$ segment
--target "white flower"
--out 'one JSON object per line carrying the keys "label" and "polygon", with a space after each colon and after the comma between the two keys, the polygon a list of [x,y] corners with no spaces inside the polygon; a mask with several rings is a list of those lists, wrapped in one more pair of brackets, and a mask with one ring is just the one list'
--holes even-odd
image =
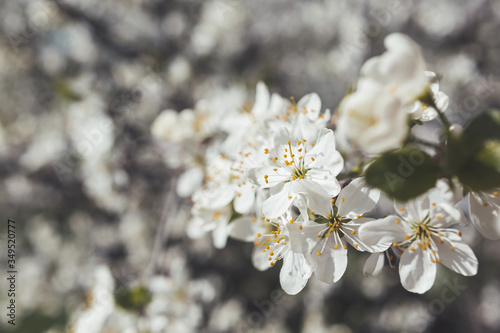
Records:
{"label": "white flower", "polygon": [[181,142],[191,138],[194,134],[195,115],[193,110],[188,109],[178,112],[174,110],[168,109],[159,114],[151,126],[151,132],[155,138],[171,142]]}
{"label": "white flower", "polygon": [[347,242],[359,251],[378,252],[385,249],[378,244],[372,247],[365,244],[359,239],[358,230],[362,224],[373,219],[363,218],[362,214],[371,211],[378,201],[381,193],[377,190],[367,188],[362,178],[358,178],[352,182],[340,192],[336,202],[332,201],[331,211],[316,218],[316,222],[310,221],[303,224],[289,226],[293,250],[311,256],[316,277],[321,281],[330,284],[338,281],[343,275],[347,266]]}
{"label": "white flower", "polygon": [[[481,235],[490,240],[500,240],[500,189],[493,189],[489,191],[476,192],[470,191],[468,199],[468,203],[470,219],[477,231],[481,233]],[[453,190],[448,183],[444,181],[438,181],[437,186],[441,191],[442,196],[446,198],[449,204],[453,206],[463,199],[463,193],[464,189],[458,181],[453,180]]]}
{"label": "white flower", "polygon": [[[435,106],[442,112],[445,112],[448,107],[449,103],[449,98],[446,94],[439,90],[439,84],[437,81],[435,72],[426,71],[425,74],[429,79],[432,83],[429,84],[431,97]],[[438,116],[438,111],[433,107],[425,104],[420,101],[415,101],[413,105],[407,109],[408,111],[412,118],[412,119],[417,120],[424,122],[430,121],[434,119]]]}
{"label": "white flower", "polygon": [[283,264],[280,273],[280,283],[284,291],[290,295],[294,295],[300,292],[305,286],[313,271],[304,254],[295,252],[291,250],[290,238],[288,233],[286,221],[293,221],[290,217],[290,213],[284,213],[283,216],[273,220],[267,219],[267,228],[266,232],[258,233],[255,242],[255,246],[252,258],[255,267],[260,270],[264,270],[274,265],[278,260],[283,259]]}
{"label": "white flower", "polygon": [[359,230],[361,239],[367,244],[371,245],[384,244],[386,248],[392,245],[404,251],[400,258],[399,271],[402,285],[409,291],[417,293],[423,293],[429,290],[434,283],[436,272],[436,263],[441,263],[450,269],[462,275],[469,276],[477,274],[477,259],[470,247],[463,242],[460,231],[448,228],[453,224],[460,223],[463,216],[460,211],[455,208],[434,203],[430,203],[429,198],[425,195],[406,203],[394,203],[399,216],[389,216],[384,219],[364,224]]}
{"label": "white flower", "polygon": [[366,153],[371,154],[376,154],[400,147],[406,138],[409,130],[407,113],[401,111],[401,101],[397,98],[384,91],[384,87],[372,80],[368,79],[359,80],[357,91],[347,97],[340,107],[340,114],[338,122],[338,134],[356,144]]}
{"label": "white flower", "polygon": [[384,87],[384,91],[398,98],[405,104],[412,102],[424,92],[428,86],[429,80],[424,73],[426,66],[419,46],[406,35],[398,33],[394,33],[387,36],[383,42],[387,50],[384,54],[370,59],[363,65],[362,72],[362,77],[374,80]]}
{"label": "white flower", "polygon": [[265,153],[270,154],[272,158],[270,166],[258,167],[247,170],[246,175],[251,182],[262,187],[271,189],[271,197],[264,202],[262,208],[263,215],[269,218],[275,218],[280,216],[290,207],[297,196],[304,196],[310,208],[319,211],[328,211],[330,198],[337,195],[341,189],[336,177],[343,169],[343,159],[335,147],[333,132],[327,129],[322,129],[318,135],[316,144],[311,144],[305,139],[292,138],[286,128],[281,128],[274,139],[274,149],[264,148]]}
{"label": "white flower", "polygon": [[499,196],[500,189],[495,189],[495,190],[479,192],[471,192],[469,195],[469,208],[471,221],[476,229],[486,238],[493,240],[500,240],[500,194]]}

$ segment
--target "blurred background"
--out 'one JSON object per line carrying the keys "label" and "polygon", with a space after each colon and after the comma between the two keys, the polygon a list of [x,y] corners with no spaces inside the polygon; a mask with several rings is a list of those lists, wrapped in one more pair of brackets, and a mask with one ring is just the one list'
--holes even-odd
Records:
{"label": "blurred background", "polygon": [[[165,164],[163,149],[151,138],[150,125],[161,110],[192,108],[198,100],[238,94],[251,101],[257,81],[263,80],[271,90],[286,97],[318,92],[325,106],[334,110],[358,76],[363,61],[384,51],[383,38],[391,32],[404,32],[421,45],[429,68],[442,76],[440,89],[450,96],[449,118],[460,125],[477,112],[500,105],[500,2],[496,0],[419,0],[300,1],[294,0],[19,0],[0,3],[0,202],[2,214],[1,247],[6,254],[7,219],[16,220],[17,302],[17,326],[8,325],[2,309],[1,332],[73,332],[77,321],[89,323],[85,332],[500,332],[500,243],[482,239],[472,229],[462,231],[481,262],[477,276],[468,279],[441,268],[435,286],[425,295],[413,295],[400,286],[397,270],[386,267],[381,276],[364,278],[362,268],[367,255],[350,253],[350,264],[342,281],[330,287],[311,279],[306,289],[296,296],[286,296],[279,287],[279,267],[260,273],[251,265],[250,256],[253,245],[231,240],[224,250],[214,250],[210,237],[192,241],[185,236],[185,225],[189,217],[189,202],[182,202],[172,194],[174,170]],[[7,307],[7,280],[1,279],[0,309]],[[6,271],[6,255],[2,255],[2,271]]]}

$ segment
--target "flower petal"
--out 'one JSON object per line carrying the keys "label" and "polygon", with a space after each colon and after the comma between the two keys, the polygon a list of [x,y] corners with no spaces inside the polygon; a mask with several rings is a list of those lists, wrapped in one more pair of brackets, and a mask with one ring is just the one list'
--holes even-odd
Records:
{"label": "flower petal", "polygon": [[470,193],[469,202],[469,207],[471,220],[475,228],[486,238],[492,240],[500,240],[500,210],[495,202],[484,200],[476,193]]}
{"label": "flower petal", "polygon": [[429,213],[430,203],[428,196],[425,194],[421,196],[407,202],[401,202],[395,201],[394,204],[395,209],[400,216],[405,220],[411,222],[419,222],[424,221],[428,214]]}
{"label": "flower petal", "polygon": [[376,205],[380,197],[380,190],[369,188],[364,181],[364,178],[357,178],[346,186],[339,194],[336,204],[339,209],[338,211],[339,215],[345,218],[354,218],[358,215],[362,215],[372,210]]}
{"label": "flower petal", "polygon": [[364,275],[367,276],[371,275],[376,276],[381,272],[384,266],[385,258],[384,259],[385,255],[384,253],[372,253],[368,258],[365,263],[363,270]]}
{"label": "flower petal", "polygon": [[264,227],[262,226],[262,222],[258,221],[254,216],[250,217],[251,216],[246,216],[238,218],[230,223],[230,230],[229,234],[232,238],[237,239],[241,241],[248,242],[254,241],[256,237],[256,234],[263,231]]}
{"label": "flower petal", "polygon": [[248,169],[245,173],[246,177],[250,180],[251,183],[259,186],[263,188],[269,188],[275,186],[280,183],[290,178],[290,173],[284,169],[280,167],[276,166],[266,166],[264,167],[252,168]]}
{"label": "flower petal", "polygon": [[474,253],[470,247],[461,240],[454,240],[452,241],[446,237],[441,237],[442,245],[438,236],[434,236],[433,238],[443,265],[456,272],[465,276],[472,276],[477,273],[478,265],[478,261]]}
{"label": "flower petal", "polygon": [[[411,292],[422,294],[429,290],[433,286],[436,275],[436,263],[431,262],[430,254],[431,252],[429,249],[423,250],[414,242],[411,247],[404,251],[400,261],[399,271],[401,282],[404,288]],[[412,247],[415,250],[411,250]]]}
{"label": "flower petal", "polygon": [[303,254],[295,253],[292,251],[288,251],[283,258],[283,265],[280,272],[280,283],[283,289],[287,294],[291,295],[295,295],[299,293],[305,286],[313,271],[311,267]]}
{"label": "flower petal", "polygon": [[388,217],[370,222],[365,223],[360,227],[359,232],[360,239],[368,246],[385,246],[386,249],[394,242],[399,242],[405,239],[406,232],[404,227],[405,223],[396,216],[388,216]]}
{"label": "flower petal", "polygon": [[293,193],[299,194],[305,198],[307,203],[307,207],[315,212],[324,216],[330,213],[331,209],[331,198],[328,192],[327,192],[317,183],[313,181],[306,179],[300,179],[292,182],[292,189]]}
{"label": "flower petal", "polygon": [[287,182],[289,183],[285,183],[279,192],[271,195],[268,199],[263,202],[262,207],[262,213],[265,217],[270,218],[276,218],[282,215],[291,205],[293,201],[293,197],[291,191],[292,186],[291,182]]}
{"label": "flower petal", "polygon": [[[337,248],[334,247],[335,241],[333,235],[328,238],[326,246],[322,250],[321,246],[317,246],[314,250],[314,252],[311,256],[314,264],[314,272],[318,280],[330,284],[337,282],[343,275],[346,269],[348,260],[347,257],[347,251],[342,244]],[[318,253],[322,253],[319,256]]]}
{"label": "flower petal", "polygon": [[346,223],[342,225],[342,231],[344,232],[345,238],[349,243],[359,251],[375,252],[380,252],[384,251],[388,248],[388,244],[380,243],[370,246],[364,243],[359,237],[359,230],[362,225],[366,222],[374,221],[373,219],[365,218],[360,218],[350,222]]}

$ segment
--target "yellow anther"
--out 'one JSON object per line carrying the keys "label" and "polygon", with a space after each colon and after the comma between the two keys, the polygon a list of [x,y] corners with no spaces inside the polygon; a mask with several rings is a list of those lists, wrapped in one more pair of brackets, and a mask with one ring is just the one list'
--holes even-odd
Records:
{"label": "yellow anther", "polygon": [[327,214],[327,218],[331,218],[331,215],[329,214]]}
{"label": "yellow anther", "polygon": [[435,263],[435,261],[433,259],[429,260],[433,263]]}
{"label": "yellow anther", "polygon": [[347,247],[345,246],[342,248],[345,250],[347,250]]}
{"label": "yellow anther", "polygon": [[286,142],[289,144],[291,144],[291,141],[289,140]]}
{"label": "yellow anther", "polygon": [[270,256],[273,256],[274,254],[274,252],[270,252]]}
{"label": "yellow anther", "polygon": [[299,225],[299,229],[302,230],[303,229],[302,225]]}
{"label": "yellow anther", "polygon": [[274,262],[271,262],[270,265],[273,266],[274,266]]}
{"label": "yellow anther", "polygon": [[307,140],[305,139],[301,140],[304,142],[307,142]]}
{"label": "yellow anther", "polygon": [[288,199],[292,199],[292,196],[288,196]]}
{"label": "yellow anther", "polygon": [[410,251],[415,251],[415,248],[414,247],[410,247]]}
{"label": "yellow anther", "polygon": [[272,257],[269,257],[268,260],[271,261],[272,259]]}
{"label": "yellow anther", "polygon": [[312,210],[309,211],[311,212],[309,213],[314,214],[314,211]]}
{"label": "yellow anther", "polygon": [[357,218],[360,218],[362,216],[360,215],[356,215]]}
{"label": "yellow anther", "polygon": [[341,202],[344,202],[346,200],[343,198],[342,197]]}
{"label": "yellow anther", "polygon": [[398,243],[397,242],[393,242],[392,245],[394,246],[398,246]]}
{"label": "yellow anther", "polygon": [[257,237],[261,237],[261,233],[259,233],[258,232]]}
{"label": "yellow anther", "polygon": [[266,252],[266,249],[263,249],[262,252]]}
{"label": "yellow anther", "polygon": [[299,141],[298,140],[297,145],[301,145],[302,143],[303,142]]}
{"label": "yellow anther", "polygon": [[284,158],[288,158],[286,157],[289,155],[285,154],[283,156]]}
{"label": "yellow anther", "polygon": [[405,209],[404,208],[400,208],[399,211],[403,212]]}
{"label": "yellow anther", "polygon": [[237,197],[241,197],[241,193],[237,193]]}
{"label": "yellow anther", "polygon": [[322,254],[321,252],[317,252],[317,254],[318,256]]}
{"label": "yellow anther", "polygon": [[270,219],[266,218],[266,221],[269,222],[270,222]]}
{"label": "yellow anther", "polygon": [[395,223],[398,224],[400,223],[400,219],[396,219]]}
{"label": "yellow anther", "polygon": [[338,244],[335,244],[334,248],[336,249],[340,246]]}
{"label": "yellow anther", "polygon": [[462,236],[462,234],[459,230],[456,234],[459,236]]}
{"label": "yellow anther", "polygon": [[437,263],[441,263],[442,259],[441,261],[441,258],[438,258],[437,261]]}
{"label": "yellow anther", "polygon": [[341,217],[339,217],[339,221],[342,221],[344,219]]}
{"label": "yellow anther", "polygon": [[314,161],[315,161],[314,157],[311,157],[311,160]]}
{"label": "yellow anther", "polygon": [[432,206],[436,206],[436,203],[434,202],[432,202]]}
{"label": "yellow anther", "polygon": [[288,221],[292,224],[293,224],[293,220],[291,219]]}
{"label": "yellow anther", "polygon": [[358,244],[356,244],[353,246],[357,249],[358,248]]}
{"label": "yellow anther", "polygon": [[353,230],[352,229],[351,234],[356,234],[356,232],[357,231]]}
{"label": "yellow anther", "polygon": [[437,216],[436,217],[437,220],[439,220],[443,218],[439,215]]}
{"label": "yellow anther", "polygon": [[450,249],[453,251],[455,250],[455,247],[453,246],[452,245]]}
{"label": "yellow anther", "polygon": [[317,237],[320,238],[322,236],[319,234],[317,234]]}
{"label": "yellow anther", "polygon": [[274,168],[273,171],[277,171],[277,168]]}
{"label": "yellow anther", "polygon": [[410,238],[410,236],[409,235],[405,235],[405,240],[411,239]]}
{"label": "yellow anther", "polygon": [[264,151],[265,154],[269,154],[269,149],[267,148],[265,148]]}
{"label": "yellow anther", "polygon": [[500,193],[496,191],[494,192],[493,193],[494,196],[498,196],[499,194]]}

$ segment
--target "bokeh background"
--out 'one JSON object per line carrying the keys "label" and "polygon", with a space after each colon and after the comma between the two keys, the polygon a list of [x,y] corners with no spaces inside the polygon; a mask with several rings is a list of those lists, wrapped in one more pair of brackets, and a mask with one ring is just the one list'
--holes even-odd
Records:
{"label": "bokeh background", "polygon": [[[224,250],[214,250],[209,237],[192,241],[185,234],[185,225],[189,217],[189,203],[176,198],[172,190],[174,177],[180,171],[167,168],[164,149],[150,135],[150,125],[161,110],[192,108],[198,100],[238,94],[252,101],[255,84],[262,79],[273,91],[285,96],[300,96],[313,91],[321,96],[324,106],[334,109],[357,78],[363,61],[384,51],[383,38],[391,32],[405,32],[421,45],[429,68],[442,76],[440,89],[450,96],[449,119],[461,125],[477,112],[500,105],[500,2],[496,0],[421,0],[325,1],[271,0],[22,0],[0,2],[0,186],[2,270],[5,276],[7,219],[16,220],[17,269],[17,325],[11,328],[2,309],[1,332],[72,332],[75,321],[88,316],[88,332],[93,332],[93,325],[102,324],[102,332],[500,332],[500,243],[482,239],[473,230],[464,229],[464,236],[476,252],[480,263],[478,275],[467,279],[442,268],[435,286],[426,295],[414,295],[400,287],[397,271],[386,267],[381,277],[363,277],[364,254],[350,253],[350,264],[342,281],[330,287],[311,279],[307,288],[297,296],[288,296],[279,290],[278,267],[261,273],[253,268],[250,259],[252,245],[231,240]],[[1,279],[0,309],[7,307],[6,278]]]}

